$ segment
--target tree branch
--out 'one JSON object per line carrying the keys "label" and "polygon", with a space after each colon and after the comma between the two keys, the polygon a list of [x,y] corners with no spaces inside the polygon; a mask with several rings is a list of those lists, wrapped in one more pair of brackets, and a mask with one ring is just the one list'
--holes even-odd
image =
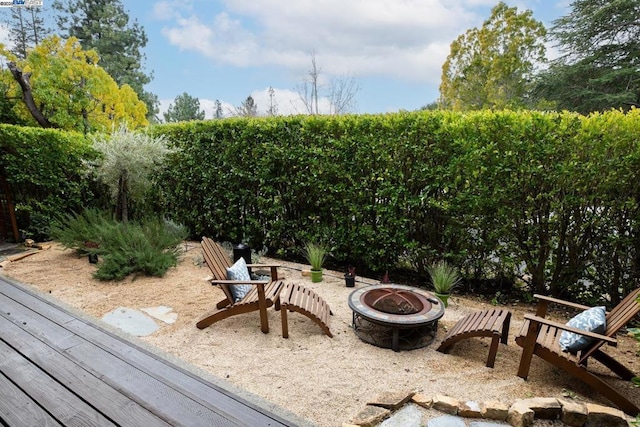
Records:
{"label": "tree branch", "polygon": [[31,73],[23,73],[14,62],[9,62],[7,65],[17,83],[19,84],[22,90],[23,96],[22,98],[31,114],[38,124],[44,128],[56,127],[45,117],[37,106],[33,98],[32,90],[29,79]]}

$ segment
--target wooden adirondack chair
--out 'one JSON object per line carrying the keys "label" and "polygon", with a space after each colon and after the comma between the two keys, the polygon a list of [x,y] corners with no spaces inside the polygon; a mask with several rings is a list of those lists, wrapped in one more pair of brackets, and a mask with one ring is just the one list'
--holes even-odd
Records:
{"label": "wooden adirondack chair", "polygon": [[[582,310],[590,308],[586,306],[566,301],[540,295],[534,295],[539,301],[535,315],[525,315],[525,321],[521,330],[516,339],[516,343],[521,346],[523,350],[517,375],[525,380],[528,375],[532,358],[534,354],[551,364],[559,367],[587,384],[608,399],[619,408],[630,415],[636,415],[640,412],[640,408],[594,373],[587,370],[588,359],[592,357],[607,367],[622,379],[630,380],[635,376],[633,372],[602,350],[603,344],[617,345],[615,334],[640,312],[640,305],[637,300],[640,294],[640,287],[625,297],[616,307],[606,314],[606,332],[601,335],[569,327],[564,324],[545,319],[549,303],[554,303]],[[594,340],[587,348],[575,354],[563,351],[559,345],[560,334],[565,330],[593,338]]]}
{"label": "wooden adirondack chair", "polygon": [[[283,287],[283,283],[278,280],[277,265],[247,264],[248,268],[269,268],[271,272],[271,280],[259,280],[241,281],[227,280],[227,268],[231,267],[233,264],[221,246],[208,237],[202,237],[202,249],[205,262],[210,269],[213,275],[212,285],[218,285],[224,292],[226,298],[216,304],[216,309],[206,314],[196,325],[199,329],[203,329],[220,320],[239,314],[255,311],[260,311],[261,329],[264,334],[269,332],[267,308],[275,305],[276,310],[280,309],[279,295]],[[230,285],[248,284],[255,285],[253,289],[245,296],[241,300],[235,301],[230,289]]]}

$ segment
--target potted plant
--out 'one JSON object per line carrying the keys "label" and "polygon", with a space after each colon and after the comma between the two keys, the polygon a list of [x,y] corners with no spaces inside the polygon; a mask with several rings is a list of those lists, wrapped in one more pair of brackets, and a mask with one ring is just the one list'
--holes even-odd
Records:
{"label": "potted plant", "polygon": [[445,308],[448,306],[448,299],[453,288],[458,285],[460,281],[460,277],[453,267],[452,267],[444,261],[440,261],[431,265],[428,270],[434,290],[435,295],[443,302]]}
{"label": "potted plant", "polygon": [[351,266],[349,267],[348,268],[348,272],[344,275],[345,279],[346,287],[354,287],[355,285],[355,267]]}
{"label": "potted plant", "polygon": [[327,254],[327,248],[321,244],[311,243],[306,243],[304,247],[304,251],[305,257],[311,266],[311,278],[312,282],[322,282],[322,266],[326,258]]}
{"label": "potted plant", "polygon": [[99,243],[92,241],[85,241],[84,243],[83,241],[84,250],[87,252],[88,256],[89,263],[90,263],[94,264],[98,262],[98,255],[97,251],[99,248]]}

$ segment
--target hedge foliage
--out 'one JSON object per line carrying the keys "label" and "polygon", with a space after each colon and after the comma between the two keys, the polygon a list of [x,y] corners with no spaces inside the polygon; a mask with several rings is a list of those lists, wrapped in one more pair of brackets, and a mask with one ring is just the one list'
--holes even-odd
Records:
{"label": "hedge foliage", "polygon": [[[490,112],[459,113],[436,111],[372,115],[324,117],[308,116],[220,120],[152,126],[151,133],[165,136],[177,149],[154,178],[156,211],[188,227],[194,237],[207,235],[222,241],[245,242],[258,249],[266,245],[273,253],[302,260],[300,249],[306,241],[330,245],[333,261],[381,272],[402,264],[426,275],[426,267],[441,258],[460,268],[466,279],[521,277],[530,283],[531,290],[594,302],[615,302],[636,285],[640,274],[640,110],[625,113],[614,111],[586,117],[572,113]],[[96,204],[89,182],[82,180],[82,160],[95,155],[88,142],[79,135],[47,130],[0,125],[0,162],[18,198],[20,214],[30,216],[32,230],[45,232],[52,216]]]}
{"label": "hedge foliage", "polygon": [[282,255],[294,256],[305,241],[319,241],[331,245],[334,259],[383,272],[401,263],[422,272],[435,260],[445,259],[460,267],[467,278],[508,277],[521,276],[531,284],[531,291],[576,296],[595,301],[607,293],[613,302],[635,285],[640,269],[639,207],[640,185],[636,172],[640,170],[640,111],[625,114],[615,111],[586,117],[570,113],[516,112],[491,112],[459,113],[437,111],[373,115],[325,117],[307,116],[224,120],[155,126],[153,132],[165,135],[178,149],[159,178],[158,202],[180,222],[186,224],[196,236],[207,235],[223,240],[244,241],[255,247],[267,246]]}
{"label": "hedge foliage", "polygon": [[91,189],[91,182],[83,178],[83,161],[93,158],[95,154],[89,141],[80,134],[47,129],[0,124],[0,171],[6,178],[12,190],[19,227],[22,227],[29,237],[38,240],[48,237],[48,229],[51,221],[59,215],[71,211],[80,211],[86,206],[92,204],[95,197]]}

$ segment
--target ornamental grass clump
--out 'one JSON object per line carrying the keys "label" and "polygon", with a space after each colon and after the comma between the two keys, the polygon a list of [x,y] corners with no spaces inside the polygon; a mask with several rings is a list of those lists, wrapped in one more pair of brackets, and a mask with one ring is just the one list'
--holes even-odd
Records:
{"label": "ornamental grass clump", "polygon": [[461,279],[456,270],[445,261],[440,261],[431,265],[428,270],[434,290],[438,294],[450,294],[453,288],[454,288],[460,283]]}
{"label": "ornamental grass clump", "polygon": [[304,247],[304,254],[306,259],[311,266],[311,270],[321,270],[323,264],[326,259],[327,253],[328,251],[326,247],[320,244],[312,243],[306,243]]}

